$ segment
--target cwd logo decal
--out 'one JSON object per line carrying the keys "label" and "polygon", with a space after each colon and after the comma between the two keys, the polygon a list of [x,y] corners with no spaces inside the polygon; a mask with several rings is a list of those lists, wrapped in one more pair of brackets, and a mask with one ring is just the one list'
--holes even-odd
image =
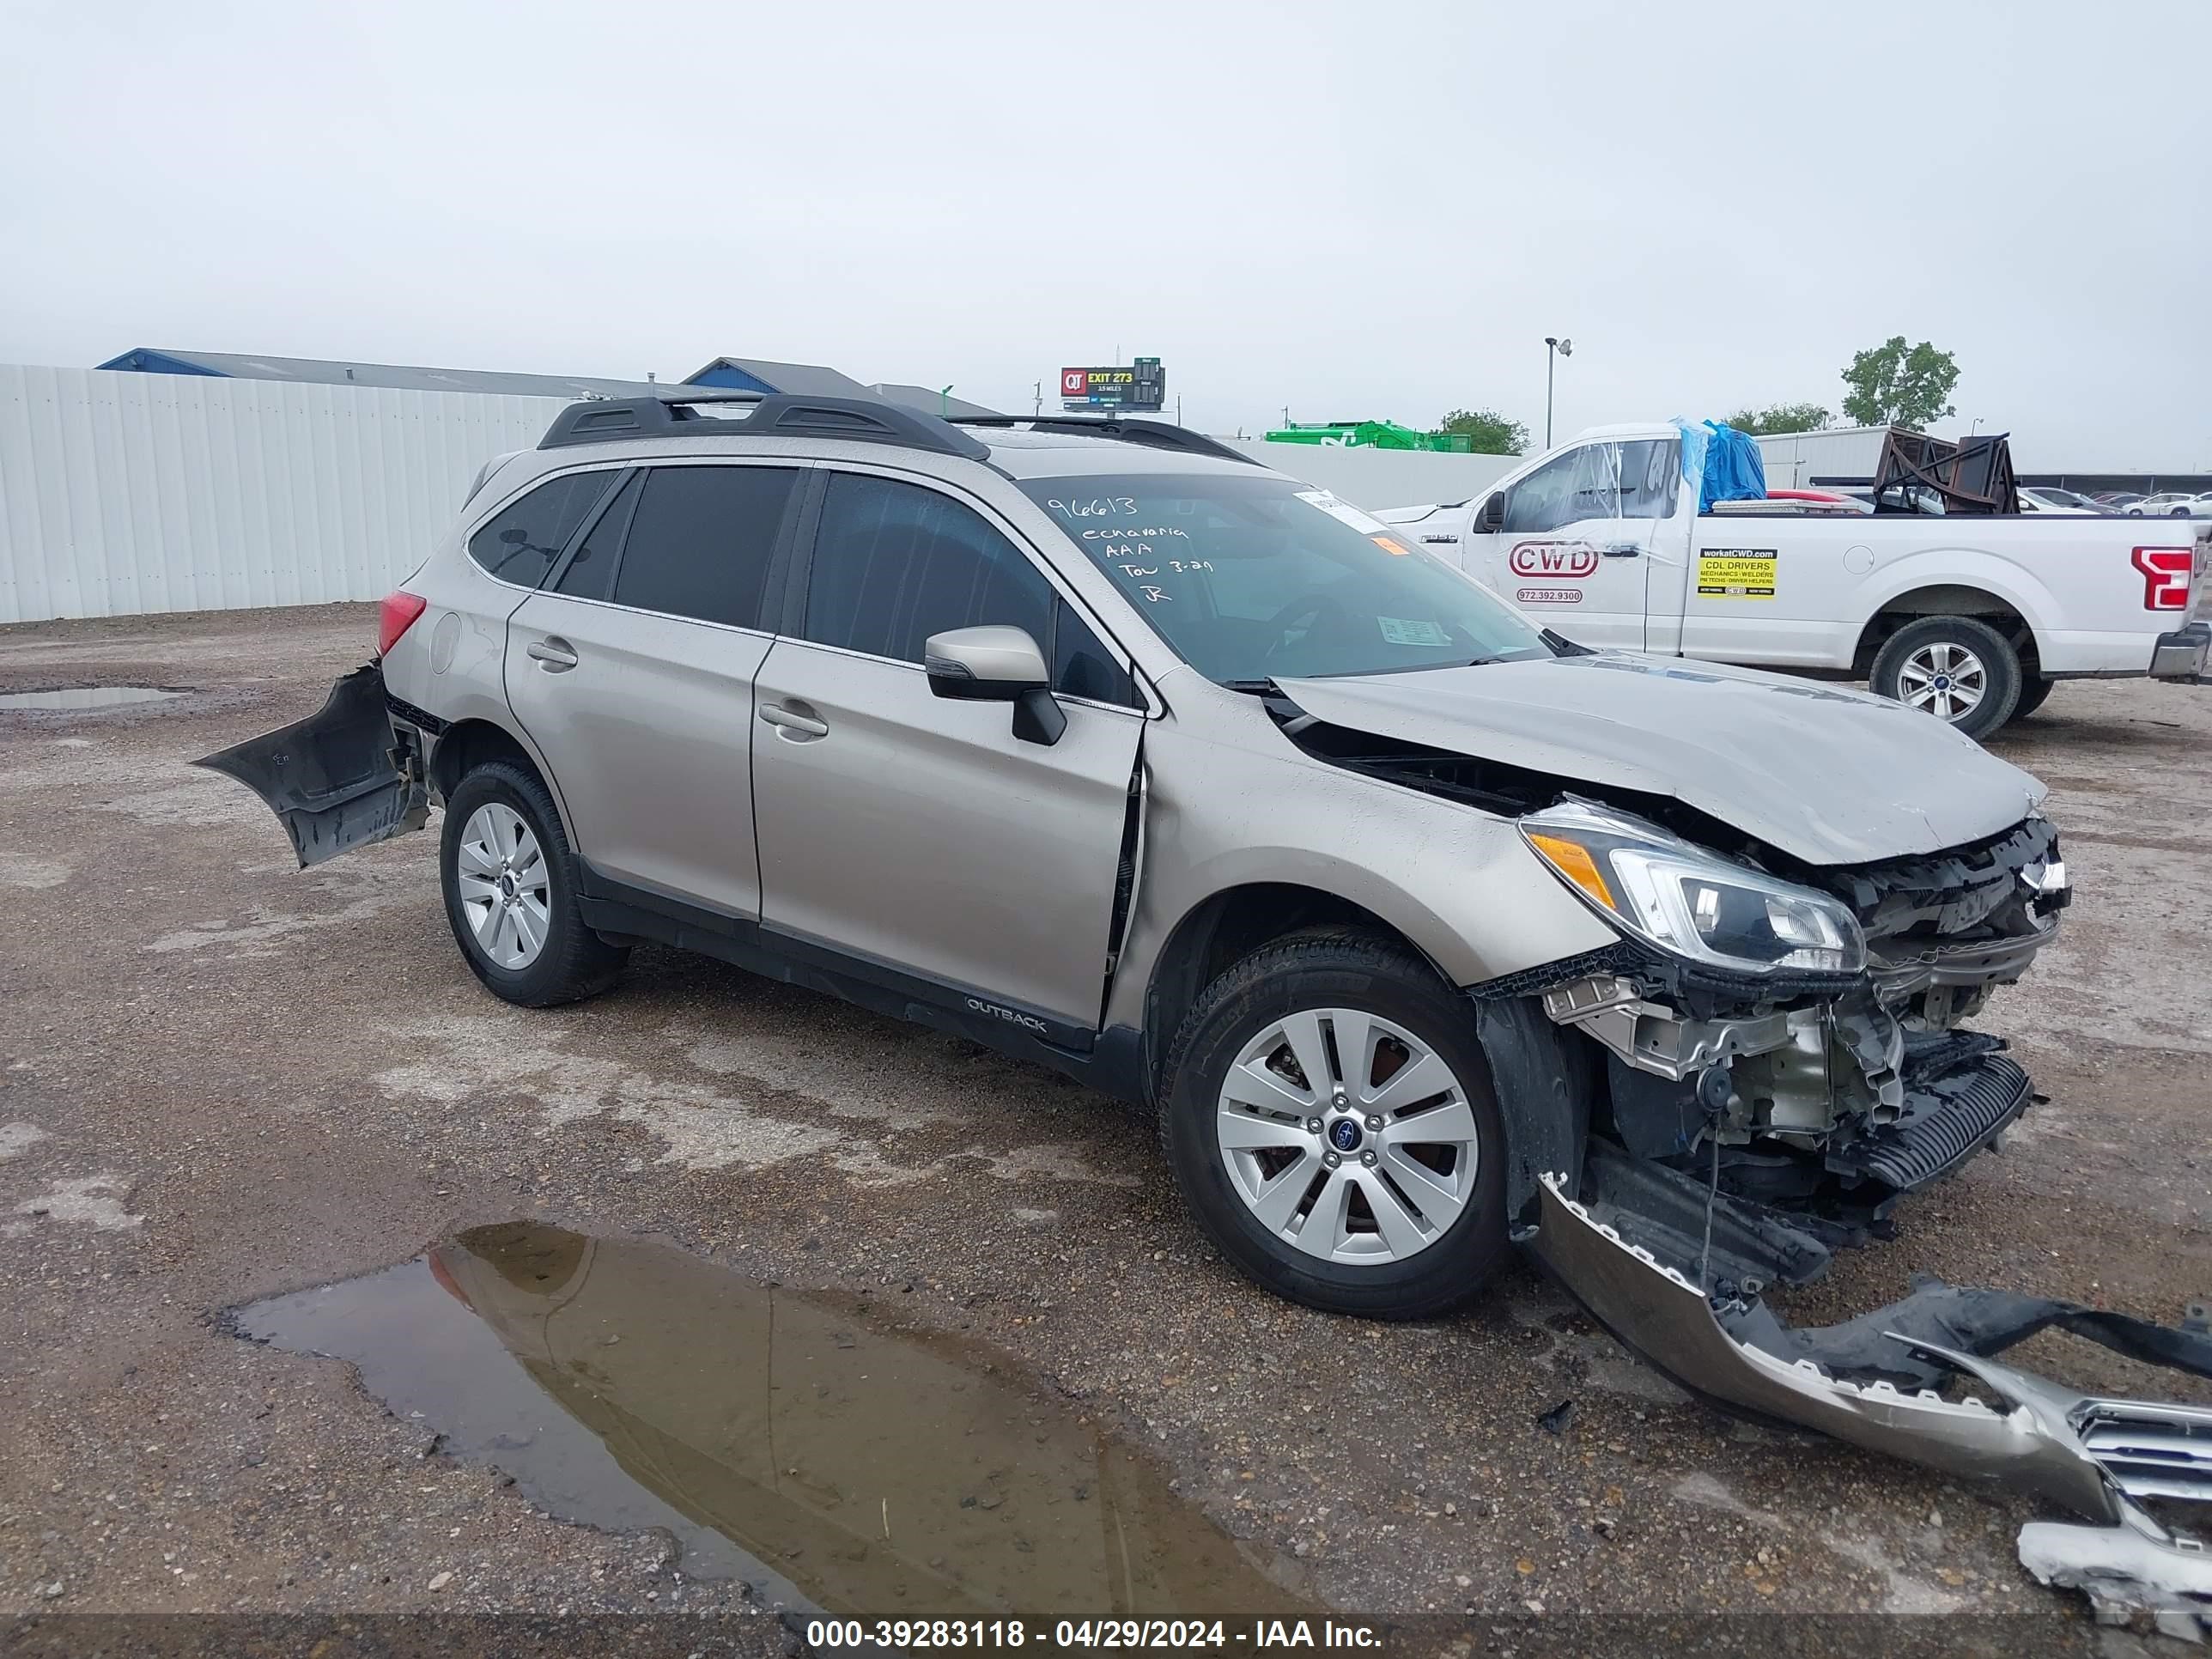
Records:
{"label": "cwd logo decal", "polygon": [[1515,575],[1580,580],[1597,570],[1601,556],[1595,547],[1583,542],[1528,542],[1514,545],[1509,555],[1509,565]]}

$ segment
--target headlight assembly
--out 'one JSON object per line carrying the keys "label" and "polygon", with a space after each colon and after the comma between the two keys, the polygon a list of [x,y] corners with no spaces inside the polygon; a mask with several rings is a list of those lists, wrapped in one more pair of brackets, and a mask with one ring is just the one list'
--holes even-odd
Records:
{"label": "headlight assembly", "polygon": [[1855,974],[1865,964],[1864,939],[1855,916],[1838,900],[1723,858],[1634,816],[1583,803],[1567,802],[1521,818],[1517,825],[1528,845],[1577,895],[1617,927],[1674,956],[1736,972],[1765,973],[1782,969]]}

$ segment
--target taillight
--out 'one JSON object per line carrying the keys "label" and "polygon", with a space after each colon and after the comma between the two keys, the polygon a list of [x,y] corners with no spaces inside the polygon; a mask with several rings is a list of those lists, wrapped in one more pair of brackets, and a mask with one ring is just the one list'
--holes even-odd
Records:
{"label": "taillight", "polygon": [[2187,610],[2191,576],[2194,556],[2192,548],[2139,547],[2133,549],[2132,563],[2145,579],[2144,609],[2155,611],[2180,611]]}
{"label": "taillight", "polygon": [[385,656],[427,609],[426,599],[400,589],[386,596],[380,603],[378,654]]}

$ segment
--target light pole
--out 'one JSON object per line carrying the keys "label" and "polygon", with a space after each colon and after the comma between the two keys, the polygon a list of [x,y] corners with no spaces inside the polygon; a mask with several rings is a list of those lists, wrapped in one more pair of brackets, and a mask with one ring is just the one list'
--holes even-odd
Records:
{"label": "light pole", "polygon": [[1571,339],[1553,337],[1545,337],[1547,351],[1547,407],[1545,447],[1547,451],[1552,447],[1553,396],[1553,378],[1557,358],[1571,355]]}

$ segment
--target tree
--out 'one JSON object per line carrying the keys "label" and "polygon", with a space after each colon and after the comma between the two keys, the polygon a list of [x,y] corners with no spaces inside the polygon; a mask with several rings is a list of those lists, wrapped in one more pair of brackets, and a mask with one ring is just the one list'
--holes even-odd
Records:
{"label": "tree", "polygon": [[1747,408],[1729,417],[1728,424],[1753,436],[1802,433],[1823,429],[1831,424],[1832,417],[1827,409],[1811,403],[1779,404],[1758,410]]}
{"label": "tree", "polygon": [[1528,430],[1521,422],[1511,421],[1493,410],[1456,410],[1445,416],[1438,429],[1444,434],[1468,435],[1474,453],[1502,455],[1519,455],[1524,453],[1530,441]]}
{"label": "tree", "polygon": [[1845,416],[1862,425],[1898,425],[1922,430],[1935,421],[1956,414],[1948,399],[1960,374],[1953,355],[1923,341],[1908,349],[1904,336],[1894,336],[1880,346],[1857,352],[1841,377],[1851,390],[1842,404]]}

